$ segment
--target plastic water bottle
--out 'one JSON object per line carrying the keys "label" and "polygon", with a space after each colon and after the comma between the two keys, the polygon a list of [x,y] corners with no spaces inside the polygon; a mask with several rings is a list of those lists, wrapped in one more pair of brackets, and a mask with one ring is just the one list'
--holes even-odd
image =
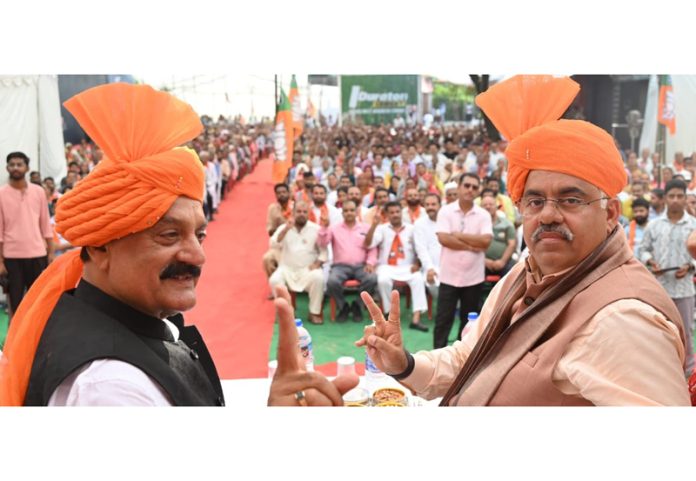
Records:
{"label": "plastic water bottle", "polygon": [[383,372],[374,364],[366,350],[365,367],[365,388],[370,392],[370,396],[376,390],[380,388],[384,383],[388,376]]}
{"label": "plastic water bottle", "polygon": [[307,371],[314,371],[312,344],[311,336],[308,331],[303,326],[302,319],[296,318],[295,323],[297,328],[299,340],[299,345],[303,360],[304,360]]}
{"label": "plastic water bottle", "polygon": [[478,321],[479,314],[475,312],[469,312],[467,316],[468,322],[463,329],[461,338],[463,339],[471,330],[475,329]]}

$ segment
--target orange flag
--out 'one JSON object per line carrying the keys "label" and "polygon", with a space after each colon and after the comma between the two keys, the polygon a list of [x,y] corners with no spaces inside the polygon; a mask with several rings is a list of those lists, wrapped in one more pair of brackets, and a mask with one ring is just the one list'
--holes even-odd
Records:
{"label": "orange flag", "polygon": [[272,136],[275,155],[275,160],[273,166],[272,179],[273,183],[278,183],[283,182],[292,163],[292,159],[294,143],[294,138],[292,113],[289,101],[285,93],[281,87],[280,96],[280,100],[277,112],[274,131]]}
{"label": "orange flag", "polygon": [[295,138],[299,137],[302,133],[303,129],[303,113],[301,109],[300,97],[295,76],[293,73],[291,80],[289,95],[289,100],[292,111],[292,115],[294,135]]}
{"label": "orange flag", "polygon": [[675,112],[674,107],[674,95],[670,75],[659,75],[659,87],[660,85],[658,104],[658,122],[664,125],[668,128],[671,135],[674,135],[676,131]]}

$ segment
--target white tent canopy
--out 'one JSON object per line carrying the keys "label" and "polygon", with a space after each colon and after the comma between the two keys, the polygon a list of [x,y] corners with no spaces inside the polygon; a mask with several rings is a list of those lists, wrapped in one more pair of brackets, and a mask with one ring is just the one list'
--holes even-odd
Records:
{"label": "white tent canopy", "polygon": [[7,154],[16,151],[24,152],[30,159],[29,170],[38,170],[43,178],[49,176],[53,177],[57,182],[66,175],[67,169],[64,151],[62,123],[57,75],[24,75],[20,76],[0,76],[0,162],[4,163],[0,171],[0,186],[7,182],[8,175],[4,165]]}
{"label": "white tent canopy", "polygon": [[[674,98],[675,121],[676,127],[675,134],[671,136],[667,128],[666,137],[665,163],[669,166],[673,164],[675,152],[681,152],[687,157],[696,151],[696,117],[694,113],[696,109],[696,76],[684,75],[671,75]],[[652,75],[649,82],[644,120],[639,149],[648,148],[653,152],[656,150],[657,118],[659,88],[656,74]]]}

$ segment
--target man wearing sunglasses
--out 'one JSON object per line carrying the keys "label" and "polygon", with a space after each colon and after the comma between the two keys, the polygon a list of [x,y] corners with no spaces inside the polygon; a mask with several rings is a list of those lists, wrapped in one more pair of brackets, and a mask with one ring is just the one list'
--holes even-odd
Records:
{"label": "man wearing sunglasses", "polygon": [[485,252],[492,240],[492,227],[491,216],[482,208],[474,204],[474,200],[478,195],[480,187],[480,180],[476,174],[466,173],[459,178],[458,201],[442,207],[437,217],[436,233],[442,248],[440,260],[440,283],[434,333],[434,348],[446,347],[454,320],[456,308],[459,302],[460,327],[456,337],[458,339],[467,322],[469,312],[477,312],[483,283],[485,279]]}

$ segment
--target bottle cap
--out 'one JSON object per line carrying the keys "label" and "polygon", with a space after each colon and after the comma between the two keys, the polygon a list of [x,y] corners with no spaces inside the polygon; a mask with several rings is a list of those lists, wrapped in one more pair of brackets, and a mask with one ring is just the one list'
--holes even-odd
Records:
{"label": "bottle cap", "polygon": [[296,318],[295,321],[295,325],[298,327],[302,327],[303,325],[302,319],[298,318]]}
{"label": "bottle cap", "polygon": [[478,319],[479,314],[475,312],[469,312],[467,317],[469,321],[473,321]]}

